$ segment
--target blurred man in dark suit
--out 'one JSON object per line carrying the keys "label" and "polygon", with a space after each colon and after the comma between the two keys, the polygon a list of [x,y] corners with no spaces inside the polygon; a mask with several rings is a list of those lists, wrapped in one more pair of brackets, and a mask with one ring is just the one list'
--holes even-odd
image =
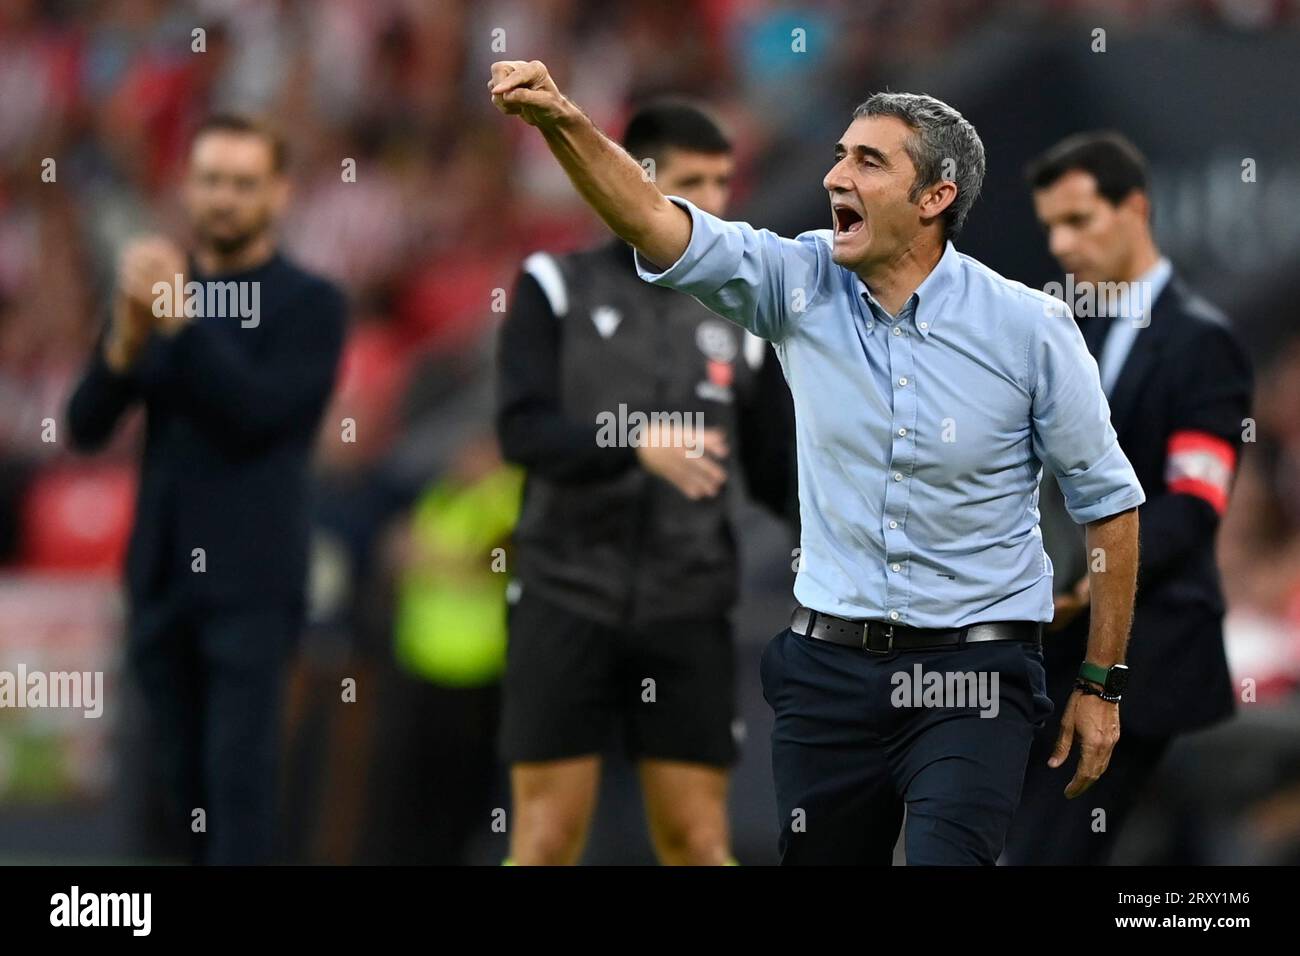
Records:
{"label": "blurred man in dark suit", "polygon": [[138,400],[145,406],[147,430],[136,515],[126,568],[130,607],[127,659],[155,722],[159,760],[194,863],[263,863],[272,856],[282,680],[302,619],[308,543],[308,464],[318,425],[335,377],[346,322],[344,298],[334,285],[297,267],[277,252],[273,226],[288,197],[284,147],[276,135],[252,120],[224,115],[204,122],[192,142],[184,198],[194,237],[192,257],[164,237],[132,242],[121,258],[112,316],[68,407],[68,421],[75,446],[90,451],[106,442],[122,414]]}
{"label": "blurred man in dark suit", "polygon": [[[1067,138],[1030,165],[1028,175],[1037,214],[1074,296],[1067,295],[1099,370],[1120,444],[1132,463],[1148,498],[1139,511],[1141,533],[1139,578],[1129,657],[1131,672],[1121,707],[1121,735],[1105,774],[1083,799],[1066,800],[1062,793],[1068,774],[1058,768],[1070,746],[1053,719],[1040,731],[1030,758],[1021,804],[1008,839],[1005,861],[1015,864],[1104,864],[1128,812],[1175,735],[1212,724],[1232,714],[1235,700],[1223,648],[1224,601],[1215,560],[1215,534],[1226,507],[1251,407],[1252,367],[1225,316],[1185,287],[1153,241],[1145,159],[1129,141],[1114,133],[1092,133]],[[1076,682],[1096,676],[1084,658],[1089,615],[1088,566],[1105,560],[1105,555],[1086,555],[1078,535],[1054,532],[1049,513],[1060,493],[1047,486],[1041,500],[1045,541],[1059,576],[1055,618],[1044,649],[1050,689],[1058,718]]]}

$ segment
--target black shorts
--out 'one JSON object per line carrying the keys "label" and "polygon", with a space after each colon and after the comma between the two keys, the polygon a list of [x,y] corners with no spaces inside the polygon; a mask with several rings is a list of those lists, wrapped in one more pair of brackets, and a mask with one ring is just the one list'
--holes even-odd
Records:
{"label": "black shorts", "polygon": [[607,752],[620,735],[629,757],[671,760],[727,767],[738,755],[734,735],[734,651],[730,623],[725,616],[703,620],[661,622],[641,631],[598,624],[559,607],[527,590],[508,611],[509,631],[500,750],[507,763],[547,761]]}

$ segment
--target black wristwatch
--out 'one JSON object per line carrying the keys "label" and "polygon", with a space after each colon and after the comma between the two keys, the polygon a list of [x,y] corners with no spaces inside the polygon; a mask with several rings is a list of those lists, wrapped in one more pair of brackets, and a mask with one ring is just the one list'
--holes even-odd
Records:
{"label": "black wristwatch", "polygon": [[[1075,685],[1076,689],[1099,696],[1105,701],[1119,703],[1128,684],[1129,668],[1123,664],[1115,664],[1108,668],[1085,661],[1081,665]],[[1096,685],[1101,685],[1099,689]]]}

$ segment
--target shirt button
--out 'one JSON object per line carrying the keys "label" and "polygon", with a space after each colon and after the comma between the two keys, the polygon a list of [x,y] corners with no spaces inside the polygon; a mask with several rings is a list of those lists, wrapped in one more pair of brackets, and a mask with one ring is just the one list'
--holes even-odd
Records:
{"label": "shirt button", "polygon": [[908,381],[905,376],[898,379],[898,384],[901,386],[906,386]]}
{"label": "shirt button", "polygon": [[898,611],[894,610],[889,612],[889,616],[891,620],[898,620],[900,615]]}
{"label": "shirt button", "polygon": [[901,570],[901,566],[898,562],[891,565],[891,569],[895,572],[899,572]]}
{"label": "shirt button", "polygon": [[928,323],[926,322],[920,322],[919,324],[919,328],[923,330],[927,329],[928,327]]}
{"label": "shirt button", "polygon": [[904,436],[908,433],[905,427],[900,427],[898,431],[898,436]]}
{"label": "shirt button", "polygon": [[898,525],[897,521],[891,520],[889,523],[889,527],[892,529],[897,529]]}
{"label": "shirt button", "polygon": [[873,326],[870,322],[866,325],[866,329],[868,332],[872,331],[873,327]]}
{"label": "shirt button", "polygon": [[900,473],[895,473],[894,478],[895,481],[900,481],[903,479],[903,475]]}
{"label": "shirt button", "polygon": [[900,335],[902,334],[902,330],[900,328],[896,327],[893,330],[893,334],[896,335]]}

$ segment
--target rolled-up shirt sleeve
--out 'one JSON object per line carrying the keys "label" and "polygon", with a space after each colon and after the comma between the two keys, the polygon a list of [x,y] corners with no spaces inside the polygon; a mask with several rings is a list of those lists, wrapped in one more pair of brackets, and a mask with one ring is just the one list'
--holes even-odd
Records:
{"label": "rolled-up shirt sleeve", "polygon": [[1033,395],[1032,406],[1033,447],[1036,455],[1057,477],[1069,515],[1078,525],[1092,522],[1142,505],[1146,498],[1136,474],[1118,442],[1096,365],[1072,316],[1063,308],[1058,314],[1046,314],[1035,323],[1029,346],[1029,369]]}
{"label": "rolled-up shirt sleeve", "polygon": [[666,197],[688,212],[693,223],[689,245],[677,261],[661,271],[638,253],[635,260],[639,277],[653,284],[668,287],[690,294],[715,313],[765,339],[778,342],[789,334],[798,318],[821,292],[821,285],[829,270],[829,247],[810,231],[790,240],[765,229],[757,229],[747,223],[727,221],[707,213],[681,197]]}

